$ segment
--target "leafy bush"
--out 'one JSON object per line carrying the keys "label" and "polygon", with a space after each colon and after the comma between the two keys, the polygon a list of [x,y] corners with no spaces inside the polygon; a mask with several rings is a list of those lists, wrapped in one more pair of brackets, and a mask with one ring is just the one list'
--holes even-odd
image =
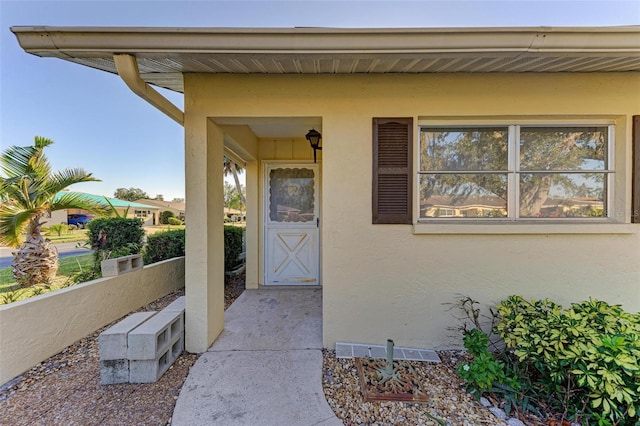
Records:
{"label": "leafy bush", "polygon": [[[148,237],[147,244],[144,253],[144,258],[145,264],[152,263],[171,258],[185,255],[185,230],[171,230],[167,231],[158,232]],[[242,241],[244,229],[239,227],[229,226],[224,226],[224,251],[225,271],[231,271],[241,262],[239,256],[242,252]]]}
{"label": "leafy bush", "polygon": [[144,252],[144,263],[147,264],[153,263],[168,259],[185,255],[185,230],[170,230],[166,231],[158,232],[148,237],[146,246]]}
{"label": "leafy bush", "polygon": [[224,257],[225,271],[230,271],[232,270],[242,262],[239,257],[242,252],[242,243],[244,228],[232,226],[224,226]]}
{"label": "leafy bush", "polygon": [[640,411],[640,314],[625,313],[619,305],[609,305],[605,302],[591,299],[585,302],[573,304],[567,309],[549,300],[537,300],[529,302],[518,296],[512,296],[498,305],[499,322],[497,328],[509,351],[516,360],[519,371],[529,378],[531,389],[537,393],[537,399],[553,409],[563,413],[573,420],[586,420],[588,424],[629,426],[638,424]]}
{"label": "leafy bush", "polygon": [[178,218],[174,217],[169,217],[168,220],[168,224],[171,225],[181,225],[185,224]]}
{"label": "leafy bush", "polygon": [[513,388],[518,388],[518,383],[514,380],[508,379],[505,370],[505,365],[494,356],[488,349],[489,343],[489,338],[487,334],[476,328],[464,332],[464,346],[473,357],[471,362],[460,364],[457,370],[457,374],[467,383],[467,391],[473,393],[478,400],[483,393],[490,390],[497,385],[507,384]]}
{"label": "leafy bush", "polygon": [[500,393],[505,401],[504,409],[508,415],[512,407],[520,405],[529,410],[527,401],[521,401],[518,391],[520,386],[514,371],[497,357],[488,347],[496,347],[496,342],[491,342],[489,334],[483,331],[483,328],[488,329],[492,334],[496,319],[494,311],[490,310],[491,316],[482,315],[477,301],[465,295],[452,304],[452,309],[456,308],[463,316],[455,316],[461,321],[461,325],[454,329],[463,332],[464,346],[471,360],[460,364],[455,372],[466,382],[466,389],[478,399],[486,392]]}
{"label": "leafy bush", "polygon": [[173,212],[171,211],[166,210],[159,213],[159,220],[160,224],[169,224],[169,219],[175,216]]}
{"label": "leafy bush", "polygon": [[111,258],[115,258],[140,253],[143,246],[144,231],[142,227],[143,223],[141,219],[133,218],[129,219],[120,217],[109,217],[107,218],[97,218],[87,223],[88,233],[89,238],[88,243],[94,251],[94,264],[93,271],[85,271],[77,276],[73,281],[100,278],[100,265],[101,261]]}
{"label": "leafy bush", "polygon": [[143,246],[144,231],[142,227],[142,219],[130,218],[108,217],[110,218],[97,218],[88,223],[89,233],[89,238],[93,249],[109,255],[104,259],[118,257],[140,253]]}

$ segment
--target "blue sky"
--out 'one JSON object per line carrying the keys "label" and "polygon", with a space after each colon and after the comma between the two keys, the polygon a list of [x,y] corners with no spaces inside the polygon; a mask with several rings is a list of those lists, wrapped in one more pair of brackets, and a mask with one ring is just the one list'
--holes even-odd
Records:
{"label": "blue sky", "polygon": [[[418,1],[243,1],[95,1],[91,0],[61,1],[0,1],[0,146],[2,150],[11,145],[30,145],[35,134],[52,138],[56,144],[48,148],[47,154],[54,168],[83,167],[103,182],[77,185],[72,189],[111,197],[117,187],[139,187],[152,196],[162,194],[166,200],[184,196],[183,128],[132,93],[117,76],[51,58],[40,58],[24,53],[8,27],[23,25],[80,26],[289,27],[301,26],[322,27],[433,27],[486,26],[595,26],[640,25],[640,0],[562,1],[539,0],[535,1],[517,0],[489,1],[478,0]],[[182,94],[163,91],[170,100],[182,108]]]}

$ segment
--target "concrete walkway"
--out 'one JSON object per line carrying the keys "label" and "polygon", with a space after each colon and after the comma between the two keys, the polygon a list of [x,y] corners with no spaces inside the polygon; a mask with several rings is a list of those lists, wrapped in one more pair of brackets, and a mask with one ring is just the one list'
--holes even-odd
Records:
{"label": "concrete walkway", "polygon": [[174,411],[172,426],[190,425],[261,425],[337,426],[342,425],[326,402],[322,388],[322,332],[321,289],[294,288],[247,290],[225,311],[225,329],[207,352],[202,354],[191,370],[183,386]]}

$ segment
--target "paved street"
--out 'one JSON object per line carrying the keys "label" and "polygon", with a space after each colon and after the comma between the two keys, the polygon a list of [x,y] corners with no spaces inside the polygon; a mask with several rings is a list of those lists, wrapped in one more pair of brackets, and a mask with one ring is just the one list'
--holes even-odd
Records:
{"label": "paved street", "polygon": [[[54,245],[58,248],[59,258],[65,258],[63,257],[73,256],[90,253],[92,251],[89,249],[81,248],[77,248],[77,242],[71,242],[67,243],[62,243]],[[13,258],[12,252],[17,251],[17,248],[0,247],[0,268],[2,268],[10,266]]]}

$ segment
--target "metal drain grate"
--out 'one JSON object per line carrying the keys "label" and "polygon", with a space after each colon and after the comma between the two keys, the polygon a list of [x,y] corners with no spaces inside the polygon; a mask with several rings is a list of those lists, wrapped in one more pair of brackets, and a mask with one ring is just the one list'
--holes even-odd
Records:
{"label": "metal drain grate", "polygon": [[[336,342],[336,358],[386,358],[386,345],[373,345],[353,343]],[[424,349],[400,347],[394,346],[394,360],[423,361],[437,363],[442,362],[435,351]]]}

